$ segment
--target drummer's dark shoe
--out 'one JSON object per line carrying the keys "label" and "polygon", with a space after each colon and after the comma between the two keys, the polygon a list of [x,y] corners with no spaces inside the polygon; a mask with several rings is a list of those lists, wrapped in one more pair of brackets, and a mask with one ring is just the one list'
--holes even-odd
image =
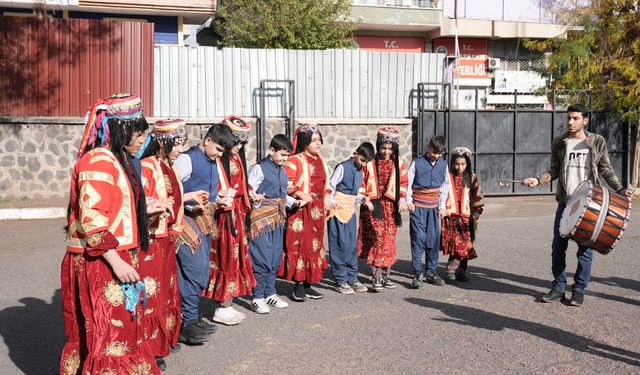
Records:
{"label": "drummer's dark shoe", "polygon": [[549,302],[563,301],[565,298],[565,293],[551,289],[548,293],[544,294],[541,298],[543,302],[551,303]]}
{"label": "drummer's dark shoe", "polygon": [[572,306],[582,307],[584,300],[584,293],[576,291],[573,291],[569,303]]}

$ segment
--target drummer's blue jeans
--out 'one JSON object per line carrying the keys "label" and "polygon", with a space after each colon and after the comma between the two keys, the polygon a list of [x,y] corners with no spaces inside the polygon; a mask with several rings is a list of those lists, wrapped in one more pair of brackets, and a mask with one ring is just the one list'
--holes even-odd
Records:
{"label": "drummer's blue jeans", "polygon": [[[562,216],[565,205],[559,203],[556,213],[554,224],[554,235],[552,245],[552,271],[554,278],[552,285],[552,289],[557,291],[564,292],[567,282],[567,278],[565,270],[566,266],[566,251],[570,239],[561,237],[559,233],[560,220]],[[590,279],[593,254],[593,250],[585,246],[579,246],[577,254],[578,265],[574,277],[574,283],[571,291],[584,293],[588,285]]]}

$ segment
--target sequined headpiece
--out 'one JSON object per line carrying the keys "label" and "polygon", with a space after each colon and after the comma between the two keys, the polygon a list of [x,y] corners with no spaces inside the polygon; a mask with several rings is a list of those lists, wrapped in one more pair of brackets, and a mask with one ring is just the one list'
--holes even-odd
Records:
{"label": "sequined headpiece", "polygon": [[155,122],[151,135],[155,138],[161,140],[171,140],[177,138],[182,138],[186,137],[186,121],[182,119],[163,119]]}
{"label": "sequined headpiece", "polygon": [[301,125],[295,130],[292,142],[294,153],[296,149],[299,136],[300,133],[320,133],[320,130],[318,126],[314,124],[310,124],[306,123],[308,124],[303,124]]}
{"label": "sequined headpiece", "polygon": [[472,152],[469,148],[462,146],[458,147],[456,147],[451,151],[451,155],[452,157],[459,156],[466,156],[470,158],[472,157]]}
{"label": "sequined headpiece", "polygon": [[108,144],[110,139],[109,130],[107,123],[109,119],[118,119],[124,121],[140,119],[143,115],[142,103],[140,97],[128,94],[117,94],[105,99],[99,100],[89,107],[85,119],[85,127],[78,151],[78,160],[86,151],[88,146],[93,144],[98,138],[101,146]]}
{"label": "sequined headpiece", "polygon": [[377,143],[393,143],[397,144],[400,138],[400,134],[398,130],[390,126],[386,126],[378,129],[377,136]]}
{"label": "sequined headpiece", "polygon": [[251,128],[248,122],[245,121],[238,116],[230,115],[225,118],[222,123],[230,128],[235,138],[236,143],[245,143],[248,141],[249,135]]}

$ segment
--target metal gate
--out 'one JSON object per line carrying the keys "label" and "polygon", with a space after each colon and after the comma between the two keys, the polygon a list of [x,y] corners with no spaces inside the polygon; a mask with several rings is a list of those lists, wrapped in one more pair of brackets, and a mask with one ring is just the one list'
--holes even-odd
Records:
{"label": "metal gate", "polygon": [[[552,139],[566,132],[566,109],[540,110],[520,109],[516,106],[511,109],[489,110],[482,109],[468,110],[455,110],[450,108],[451,91],[448,84],[421,83],[418,87],[418,116],[416,120],[416,141],[414,151],[415,155],[423,154],[431,136],[440,134],[446,138],[447,150],[457,146],[466,146],[474,152],[472,160],[474,169],[480,180],[483,190],[487,195],[550,194],[555,192],[556,182],[532,189],[517,184],[505,187],[498,184],[498,179],[504,178],[518,180],[531,176],[539,175],[548,169],[550,161],[550,146]],[[600,134],[607,139],[610,160],[625,187],[629,180],[629,126],[608,111],[592,110],[588,127],[588,131]]]}

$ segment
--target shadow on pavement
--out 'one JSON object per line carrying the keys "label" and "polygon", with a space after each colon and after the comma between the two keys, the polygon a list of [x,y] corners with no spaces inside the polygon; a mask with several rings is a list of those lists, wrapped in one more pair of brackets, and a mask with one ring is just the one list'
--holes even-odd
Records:
{"label": "shadow on pavement", "polygon": [[[482,267],[474,267],[471,262],[467,273],[470,279],[470,282],[455,282],[450,285],[467,290],[475,290],[498,293],[528,295],[534,297],[537,301],[542,294],[547,292],[551,286],[551,279],[545,280],[528,276],[520,275]],[[628,279],[616,277],[605,278],[597,277],[591,277],[591,283],[597,283],[629,289],[636,291],[640,291],[640,282]],[[588,289],[586,295],[637,306],[640,306],[640,300],[594,291]],[[400,260],[394,265],[392,274],[409,278],[413,276],[411,262],[406,260]],[[568,283],[567,292],[571,291],[570,285],[572,281],[573,274],[568,273]],[[399,282],[403,286],[410,288],[410,281],[405,283]],[[438,271],[442,277],[443,272],[441,266]],[[514,285],[513,283],[522,284],[520,285]]]}
{"label": "shadow on pavement", "polygon": [[22,305],[9,307],[0,312],[0,333],[9,352],[9,358],[24,374],[31,375],[51,374],[58,373],[60,357],[65,339],[61,306],[61,290],[57,289],[54,293],[50,304],[38,298],[26,297],[19,300]]}
{"label": "shadow on pavement", "polygon": [[407,302],[428,308],[439,310],[451,318],[436,318],[435,320],[495,331],[509,329],[524,332],[572,349],[635,366],[640,366],[640,353],[638,353],[615,347],[560,329],[541,324],[504,316],[465,306],[439,302],[418,298],[405,298]]}

